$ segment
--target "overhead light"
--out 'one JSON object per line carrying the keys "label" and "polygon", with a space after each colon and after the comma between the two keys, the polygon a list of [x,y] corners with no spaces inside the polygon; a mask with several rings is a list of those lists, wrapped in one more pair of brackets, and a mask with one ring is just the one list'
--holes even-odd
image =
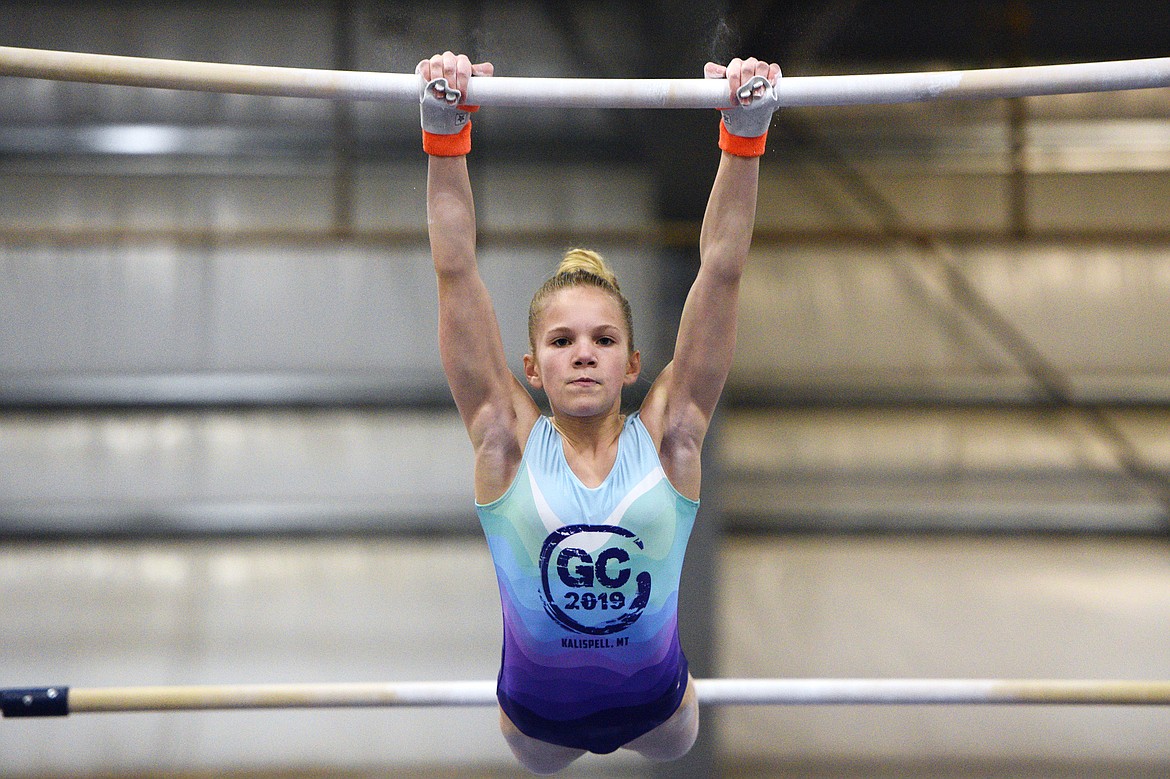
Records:
{"label": "overhead light", "polygon": [[205,156],[220,157],[232,155],[263,156],[296,156],[319,155],[331,149],[331,138],[327,131],[293,127],[268,127],[246,128],[227,126],[188,126],[140,123],[136,124],[106,124],[83,126],[0,126],[0,154],[76,154],[154,156]]}
{"label": "overhead light", "polygon": [[173,154],[191,150],[185,131],[172,126],[139,124],[137,125],[113,125],[89,128],[82,131],[78,140],[90,151],[98,153],[140,155]]}

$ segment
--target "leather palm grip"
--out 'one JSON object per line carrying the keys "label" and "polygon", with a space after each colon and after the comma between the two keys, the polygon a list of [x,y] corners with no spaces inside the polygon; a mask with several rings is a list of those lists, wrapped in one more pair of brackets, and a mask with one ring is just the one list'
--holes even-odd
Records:
{"label": "leather palm grip", "polygon": [[461,91],[451,88],[445,78],[437,78],[425,84],[420,93],[420,115],[423,134],[423,148],[428,154],[436,156],[465,156],[471,150],[471,126],[470,115],[478,107],[459,105]]}
{"label": "leather palm grip", "polygon": [[[741,102],[739,106],[721,110],[721,120],[719,145],[721,149],[737,156],[753,157],[760,156],[765,153],[767,134],[774,112],[779,106],[779,99],[772,84],[763,76],[755,76],[737,90],[736,98]],[[755,89],[763,87],[763,95],[755,96]]]}

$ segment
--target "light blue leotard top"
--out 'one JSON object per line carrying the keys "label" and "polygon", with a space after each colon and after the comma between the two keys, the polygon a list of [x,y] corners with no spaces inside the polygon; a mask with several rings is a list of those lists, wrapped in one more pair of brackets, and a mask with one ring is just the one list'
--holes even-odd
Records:
{"label": "light blue leotard top", "polygon": [[550,742],[597,752],[610,752],[665,721],[678,707],[687,683],[687,663],[679,645],[677,623],[678,587],[685,549],[699,504],[679,494],[665,477],[654,442],[636,413],[624,422],[612,471],[598,488],[587,488],[568,467],[561,438],[547,417],[541,417],[531,431],[515,481],[498,501],[476,507],[496,568],[503,614],[503,650],[497,692],[502,709],[523,733]]}

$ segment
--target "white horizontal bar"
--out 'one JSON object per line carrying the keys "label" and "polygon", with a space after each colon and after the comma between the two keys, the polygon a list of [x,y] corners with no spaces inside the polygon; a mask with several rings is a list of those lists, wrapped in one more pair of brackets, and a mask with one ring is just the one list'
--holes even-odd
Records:
{"label": "white horizontal bar", "polygon": [[[0,47],[0,76],[259,95],[404,102],[417,102],[419,82],[417,75],[350,71],[338,71],[155,59],[8,47]],[[1164,58],[960,71],[781,78],[777,91],[784,106],[815,106],[914,102],[941,99],[980,99],[1170,87],[1170,59]],[[722,108],[730,105],[725,81],[700,79],[592,79],[497,77],[473,79],[466,99],[473,104],[499,106],[627,108]]]}
{"label": "white horizontal bar", "polygon": [[0,47],[0,75],[77,82],[257,95],[417,102],[419,79],[416,75],[322,70],[158,59],[10,47]]}
{"label": "white horizontal bar", "polygon": [[921,679],[707,679],[695,681],[700,702],[711,705],[879,704],[894,705],[955,704],[1082,704],[1109,705],[1170,705],[1170,681],[1088,680]]}
{"label": "white horizontal bar", "polygon": [[451,707],[496,705],[496,683],[492,681],[460,681],[430,682],[415,682],[328,684],[215,685],[195,686],[103,688],[72,688],[68,692],[69,712],[162,711],[185,710],[364,707]]}
{"label": "white horizontal bar", "polygon": [[[1170,681],[1106,680],[894,679],[696,679],[696,692],[702,705],[807,705],[820,704],[895,705],[950,704],[1170,705]],[[68,713],[105,712],[348,707],[475,707],[496,705],[495,681],[437,681],[429,682],[178,686],[174,687],[44,688],[67,693]]]}

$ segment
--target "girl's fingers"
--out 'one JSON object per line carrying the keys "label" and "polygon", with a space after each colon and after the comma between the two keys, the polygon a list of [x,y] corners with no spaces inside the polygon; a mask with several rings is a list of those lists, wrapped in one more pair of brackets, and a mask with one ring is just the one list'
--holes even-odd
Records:
{"label": "girl's fingers", "polygon": [[725,71],[729,86],[730,93],[734,102],[739,103],[736,93],[743,82],[742,76],[743,62],[740,58],[733,58],[727,65]]}
{"label": "girl's fingers", "polygon": [[455,86],[461,93],[466,94],[467,86],[472,73],[472,66],[468,57],[464,55],[459,55],[456,59],[455,66],[456,70],[454,82]]}
{"label": "girl's fingers", "polygon": [[441,55],[441,77],[445,78],[450,85],[457,88],[457,57],[453,52],[447,51]]}

